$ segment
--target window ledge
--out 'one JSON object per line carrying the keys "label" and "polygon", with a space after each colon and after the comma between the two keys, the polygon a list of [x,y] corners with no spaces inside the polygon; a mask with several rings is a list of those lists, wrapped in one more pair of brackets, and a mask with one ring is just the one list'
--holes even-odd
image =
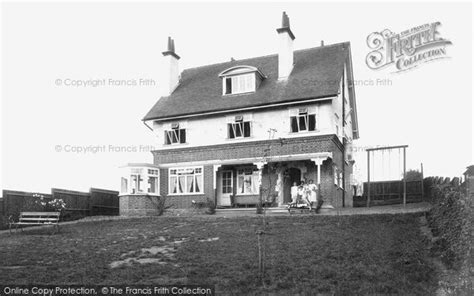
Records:
{"label": "window ledge", "polygon": [[161,195],[160,194],[144,193],[120,193],[119,196],[152,196],[161,197]]}
{"label": "window ledge", "polygon": [[250,137],[246,137],[232,138],[225,138],[226,141],[242,141],[255,139],[255,137],[251,136]]}
{"label": "window ledge", "polygon": [[197,195],[205,195],[205,193],[168,193],[168,196],[182,196]]}
{"label": "window ledge", "polygon": [[166,144],[162,144],[162,147],[173,147],[186,146],[190,144],[187,141],[186,143],[182,143]]}
{"label": "window ledge", "polygon": [[317,133],[321,131],[318,129],[313,130],[315,131],[308,131],[304,130],[306,131],[292,132],[291,131],[287,134],[292,135],[302,134],[313,133]]}
{"label": "window ledge", "polygon": [[225,94],[221,95],[225,98],[226,97],[230,97],[242,95],[246,95],[251,93],[255,93],[256,91],[257,90],[253,90],[251,91],[243,92],[239,93],[229,94]]}

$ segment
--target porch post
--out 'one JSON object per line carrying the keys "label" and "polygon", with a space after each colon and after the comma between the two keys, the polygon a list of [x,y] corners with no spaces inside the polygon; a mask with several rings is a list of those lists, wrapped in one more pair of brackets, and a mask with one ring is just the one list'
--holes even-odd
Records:
{"label": "porch post", "polygon": [[262,176],[263,168],[266,163],[267,162],[257,162],[253,164],[257,167],[257,168],[259,172],[259,175],[258,182],[259,188],[262,184]]}
{"label": "porch post", "polygon": [[259,194],[260,202],[262,205],[262,178],[263,168],[266,163],[262,161],[263,162],[257,162],[253,164],[256,165],[256,166],[258,170],[258,182]]}
{"label": "porch post", "polygon": [[222,166],[219,164],[214,164],[213,167],[213,184],[214,194],[215,204],[217,207],[217,173],[218,169]]}
{"label": "porch post", "polygon": [[321,182],[321,166],[324,159],[320,158],[310,159],[316,164],[317,168],[317,182],[318,188]]}
{"label": "porch post", "polygon": [[275,187],[276,190],[278,187],[278,204],[280,207],[283,203],[283,172],[281,168],[278,168],[277,171],[277,183]]}
{"label": "porch post", "polygon": [[218,169],[222,166],[219,164],[214,164],[213,167],[213,189],[215,190],[217,187],[217,173]]}

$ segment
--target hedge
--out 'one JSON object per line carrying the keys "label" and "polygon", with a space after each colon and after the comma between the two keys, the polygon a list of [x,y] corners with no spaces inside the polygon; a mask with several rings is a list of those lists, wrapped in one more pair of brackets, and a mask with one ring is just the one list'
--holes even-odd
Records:
{"label": "hedge", "polygon": [[429,225],[435,238],[435,242],[434,251],[440,255],[441,259],[448,268],[459,272],[459,283],[456,284],[456,289],[464,290],[472,288],[472,283],[470,279],[470,275],[473,262],[472,256],[474,255],[472,251],[473,239],[473,231],[474,203],[471,197],[468,196],[463,187],[445,183],[443,184],[434,184],[430,189],[432,207],[427,216]]}

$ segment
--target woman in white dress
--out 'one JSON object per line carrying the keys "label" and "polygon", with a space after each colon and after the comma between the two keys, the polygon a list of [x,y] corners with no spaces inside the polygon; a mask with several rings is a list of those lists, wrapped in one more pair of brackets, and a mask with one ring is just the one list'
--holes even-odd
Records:
{"label": "woman in white dress", "polygon": [[312,209],[317,203],[317,185],[313,183],[313,180],[309,180],[308,188],[310,192],[309,197],[309,199],[311,207]]}
{"label": "woman in white dress", "polygon": [[292,204],[296,204],[298,196],[298,187],[296,182],[294,182],[292,187],[291,188],[291,197],[292,201],[291,202]]}

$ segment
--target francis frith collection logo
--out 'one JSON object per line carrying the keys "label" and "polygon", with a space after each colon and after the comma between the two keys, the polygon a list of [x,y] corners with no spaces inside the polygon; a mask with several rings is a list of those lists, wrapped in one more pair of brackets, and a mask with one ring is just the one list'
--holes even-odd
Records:
{"label": "francis frith collection logo", "polygon": [[380,32],[373,32],[367,38],[367,45],[372,51],[366,56],[366,63],[372,70],[377,70],[389,67],[394,67],[395,72],[399,72],[412,69],[424,63],[440,59],[447,58],[446,46],[453,44],[449,40],[441,38],[438,30],[441,25],[439,21],[411,28],[400,33],[395,33],[387,29]]}

